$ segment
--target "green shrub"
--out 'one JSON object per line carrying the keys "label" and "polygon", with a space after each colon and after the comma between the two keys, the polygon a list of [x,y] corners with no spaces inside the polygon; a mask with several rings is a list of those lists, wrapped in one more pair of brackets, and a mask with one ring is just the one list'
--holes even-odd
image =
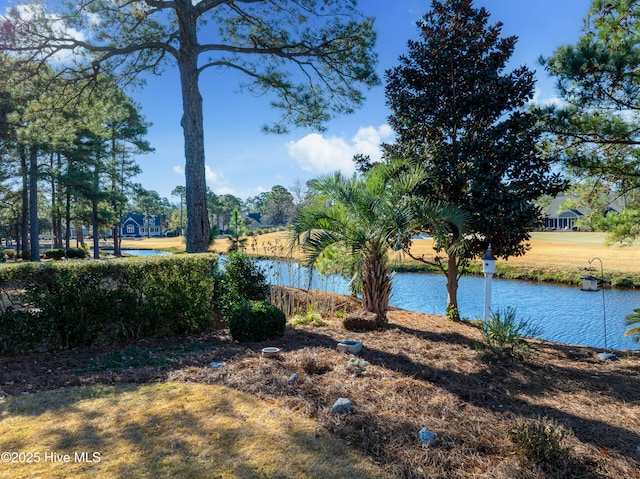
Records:
{"label": "green shrub", "polygon": [[14,310],[10,307],[1,315],[0,326],[0,354],[15,353],[19,353],[25,351],[32,351],[46,346],[47,341],[52,337],[53,329],[53,324],[43,318],[38,314],[25,311]]}
{"label": "green shrub", "polygon": [[[0,323],[5,324],[5,316],[10,324],[0,331],[0,341],[7,342],[15,341],[18,346],[12,348],[17,352],[40,348],[71,347],[146,337],[163,336],[202,331],[213,327],[213,308],[214,284],[213,271],[217,264],[217,257],[211,254],[114,259],[109,261],[81,262],[18,263],[0,268],[0,282],[6,302],[23,316],[15,316],[9,308],[0,314]],[[42,341],[20,339],[20,321],[25,324],[47,324]]]}
{"label": "green shrub", "polygon": [[516,315],[516,309],[509,307],[503,310],[491,314],[488,320],[481,322],[480,329],[486,344],[486,348],[485,352],[494,356],[503,357],[522,358],[530,351],[531,345],[525,340],[539,335],[541,330],[530,325],[529,321],[517,320]]}
{"label": "green shrub", "polygon": [[224,266],[224,270],[218,270],[214,273],[217,293],[215,299],[217,308],[223,313],[231,306],[238,303],[244,299],[253,300],[265,300],[269,295],[269,286],[266,281],[266,276],[262,268],[258,265],[256,261],[243,252],[236,251],[228,254]]}
{"label": "green shrub", "polygon": [[6,259],[11,260],[15,260],[17,255],[15,250],[11,249],[7,249],[9,250],[4,250],[4,252]]}
{"label": "green shrub", "polygon": [[566,440],[572,433],[553,420],[543,417],[536,420],[518,421],[508,430],[508,437],[514,445],[517,453],[522,459],[535,465],[542,465],[543,468],[555,473],[554,477],[566,477],[571,460],[571,448],[566,444]]}
{"label": "green shrub", "polygon": [[67,258],[72,259],[83,259],[87,257],[87,250],[81,247],[78,247],[74,248],[69,248],[66,250],[66,254]]}
{"label": "green shrub", "polygon": [[61,259],[65,257],[65,250],[61,249],[51,249],[44,252],[44,258],[49,259],[61,260]]}
{"label": "green shrub", "polygon": [[233,339],[240,342],[253,341],[261,341],[283,335],[286,322],[285,314],[278,308],[266,301],[257,301],[243,300],[238,303],[230,307],[226,314],[225,319],[229,327],[230,333]]}

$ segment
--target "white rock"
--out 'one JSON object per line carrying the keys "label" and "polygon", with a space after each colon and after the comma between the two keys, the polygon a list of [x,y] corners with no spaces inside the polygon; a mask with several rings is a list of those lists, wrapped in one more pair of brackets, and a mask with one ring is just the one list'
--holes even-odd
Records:
{"label": "white rock", "polygon": [[346,398],[340,398],[333,404],[332,411],[335,413],[342,414],[346,414],[351,413],[352,409],[352,404],[350,400]]}

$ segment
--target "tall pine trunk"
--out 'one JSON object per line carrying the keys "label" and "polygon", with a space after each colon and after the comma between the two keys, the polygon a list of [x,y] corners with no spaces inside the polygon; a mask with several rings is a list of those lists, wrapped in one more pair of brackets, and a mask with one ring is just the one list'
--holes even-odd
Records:
{"label": "tall pine trunk", "polygon": [[66,224],[65,237],[65,248],[67,251],[70,247],[71,231],[71,215],[70,211],[71,199],[71,193],[67,187],[65,202],[65,220]]}
{"label": "tall pine trunk", "polygon": [[186,6],[176,10],[180,27],[180,48],[178,62],[182,90],[183,114],[181,125],[183,129],[185,146],[185,176],[187,215],[186,251],[190,253],[207,251],[209,244],[209,224],[206,200],[205,158],[204,145],[203,112],[202,99],[198,83],[199,75],[198,66],[197,21],[195,7],[188,2],[183,2]]}
{"label": "tall pine trunk", "polygon": [[93,259],[99,259],[99,229],[98,206],[100,186],[99,183],[99,166],[98,168],[99,158],[97,158],[94,170],[94,193],[91,198],[92,208],[92,215],[93,253]]}
{"label": "tall pine trunk", "polygon": [[[113,244],[113,254],[118,257],[121,256],[121,252],[120,233],[122,212],[118,204],[117,197],[118,184],[117,183],[117,165],[118,167],[117,158],[117,144],[115,131],[112,131],[111,145],[112,165],[113,170],[111,174],[112,182],[111,189],[112,187],[112,206],[116,219],[112,230]],[[122,183],[124,183],[124,159],[123,157],[122,179]]]}
{"label": "tall pine trunk", "polygon": [[36,147],[31,147],[29,157],[29,225],[30,247],[30,261],[40,262],[40,258],[38,213],[38,193],[37,189],[38,181],[38,151]]}
{"label": "tall pine trunk", "polygon": [[20,150],[21,173],[22,179],[22,194],[21,217],[20,232],[21,242],[20,252],[22,257],[25,258],[29,247],[29,172],[27,160],[27,153],[26,149],[23,145]]}

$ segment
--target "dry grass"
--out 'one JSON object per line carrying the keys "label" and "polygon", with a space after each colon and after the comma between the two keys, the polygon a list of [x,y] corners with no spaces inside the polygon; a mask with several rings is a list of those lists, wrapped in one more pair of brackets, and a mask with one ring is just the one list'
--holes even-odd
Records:
{"label": "dry grass", "polygon": [[[537,479],[554,477],[640,479],[640,352],[622,352],[618,362],[599,362],[591,348],[535,342],[535,353],[523,362],[485,360],[476,348],[481,336],[476,328],[436,316],[393,310],[388,313],[390,325],[383,330],[364,333],[346,332],[337,318],[328,319],[327,326],[288,328],[283,338],[265,343],[234,344],[224,333],[172,342],[146,342],[114,349],[63,352],[0,359],[0,385],[10,397],[4,404],[24,400],[23,393],[77,385],[148,383],[170,381],[139,416],[138,440],[144,442],[146,453],[135,452],[140,462],[169,464],[198,442],[203,455],[216,454],[215,431],[204,437],[199,430],[210,427],[212,399],[199,388],[182,395],[175,383],[221,385],[246,393],[238,397],[247,415],[260,417],[259,406],[269,403],[275,424],[263,418],[252,424],[264,425],[262,433],[270,435],[293,415],[310,419],[321,434],[328,431],[342,443],[342,451],[329,450],[327,456],[341,456],[351,449],[359,450],[391,476],[401,478],[452,478]],[[549,417],[572,432],[568,440],[571,461],[564,477],[554,466],[522,462],[508,432],[516,422]],[[84,415],[86,424],[56,421],[50,427],[69,428],[69,448],[93,445],[93,441],[109,441],[96,424],[112,418],[119,425],[119,415],[144,398],[142,386],[128,386],[124,389],[103,389],[104,397],[75,402],[68,403],[68,413]],[[4,406],[2,445],[7,446],[5,435],[17,430],[5,420],[21,416],[28,428],[36,428],[45,413],[61,418],[42,395],[43,410],[28,417]],[[345,339],[361,340],[366,345],[360,357],[369,364],[357,375],[347,362],[349,356],[335,350],[337,342]],[[331,413],[331,406],[340,396],[353,400],[353,413],[345,416]],[[156,402],[175,423],[158,433],[157,421],[143,419],[161,414],[152,410]],[[426,426],[439,436],[434,446],[421,445],[417,431]],[[196,425],[182,438],[183,453],[167,437],[190,424]],[[306,433],[295,437],[294,454],[307,455]],[[54,446],[36,442],[39,435],[34,433],[11,447]],[[229,461],[238,468],[248,460],[234,444]],[[277,358],[261,358],[260,348],[275,345],[283,350]],[[104,400],[129,394],[122,410],[115,401],[112,408]],[[195,403],[187,402],[188,419],[181,420],[181,407],[193,393]],[[275,477],[260,472],[251,464],[248,477]],[[220,370],[207,367],[212,360],[226,363]],[[358,304],[344,297],[339,300],[353,310]],[[199,473],[204,466],[195,459],[189,465]],[[116,442],[138,451],[135,441]],[[326,470],[317,472],[314,477],[331,477]],[[288,380],[296,372],[298,380]],[[244,431],[244,422],[236,423]]]}
{"label": "dry grass", "polygon": [[[532,233],[531,249],[525,256],[509,259],[508,264],[519,266],[534,266],[538,268],[560,269],[565,268],[584,269],[589,267],[588,261],[595,257],[600,257],[608,272],[640,273],[640,246],[625,247],[605,245],[605,233],[550,232]],[[270,256],[287,256],[288,251],[286,247],[288,237],[286,231],[250,237],[246,248],[249,253]],[[145,238],[143,239],[123,241],[123,248],[145,248],[150,249],[171,248],[184,249],[184,240],[180,238]],[[432,240],[416,240],[413,246],[413,253],[429,258],[434,256]],[[226,252],[230,244],[230,240],[220,239],[211,248],[217,252]],[[396,255],[391,258],[396,261],[400,257]],[[299,257],[299,251],[293,255]]]}
{"label": "dry grass", "polygon": [[[331,477],[378,478],[384,473],[353,450],[345,451],[341,442],[319,429],[316,423],[275,404],[222,386],[178,383],[162,383],[130,386],[93,386],[63,389],[34,395],[13,397],[1,402],[0,450],[32,452],[31,459],[39,462],[3,464],[1,477],[22,478],[146,477],[199,478],[302,478]],[[53,462],[52,451],[60,458],[69,455],[69,462]],[[76,457],[83,452],[88,452],[87,457]]]}

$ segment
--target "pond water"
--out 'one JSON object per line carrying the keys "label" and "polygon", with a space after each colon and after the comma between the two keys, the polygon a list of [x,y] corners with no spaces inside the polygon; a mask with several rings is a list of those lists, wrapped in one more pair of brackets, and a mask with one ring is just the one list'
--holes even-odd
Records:
{"label": "pond water", "polygon": [[172,253],[164,251],[153,250],[131,249],[123,249],[120,251],[124,254],[135,256],[146,256],[167,255],[171,255]]}
{"label": "pond water", "polygon": [[[594,292],[581,291],[578,287],[510,280],[494,279],[492,285],[492,311],[499,311],[509,307],[515,308],[518,319],[529,320],[532,325],[541,328],[540,338],[551,341],[604,348],[605,344],[604,333],[606,319],[607,343],[608,348],[623,350],[640,350],[640,345],[625,335],[624,317],[640,306],[640,292],[631,290],[605,290],[604,295],[604,312],[602,291]],[[410,273],[396,273],[394,277],[391,305],[408,310],[441,315],[445,315],[447,302],[446,279],[442,274]],[[484,277],[461,277],[458,296],[461,317],[472,319],[482,318],[484,307]],[[267,273],[270,283],[300,287],[308,287],[308,270],[301,266],[262,260],[261,264]],[[348,282],[340,277],[323,277],[315,273],[311,285],[311,289],[323,289],[342,294],[349,294]]]}

